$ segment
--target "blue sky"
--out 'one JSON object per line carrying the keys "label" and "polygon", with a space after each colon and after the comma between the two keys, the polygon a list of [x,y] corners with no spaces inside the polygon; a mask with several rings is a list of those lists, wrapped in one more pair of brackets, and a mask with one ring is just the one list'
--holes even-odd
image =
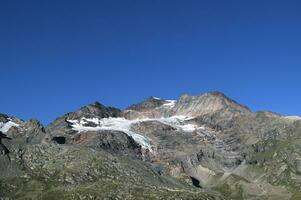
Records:
{"label": "blue sky", "polygon": [[255,111],[260,110],[270,110],[287,115],[301,115],[301,36],[301,1],[229,0],[207,0],[119,0],[78,1],[56,0],[34,0],[21,1],[12,0],[8,1],[0,1],[0,84],[1,88],[0,105],[0,112],[28,119],[32,117],[37,118],[46,124],[65,113],[97,100],[104,104],[122,108],[142,100],[151,95],[169,99],[174,99],[185,93],[194,95],[209,91],[220,91]]}

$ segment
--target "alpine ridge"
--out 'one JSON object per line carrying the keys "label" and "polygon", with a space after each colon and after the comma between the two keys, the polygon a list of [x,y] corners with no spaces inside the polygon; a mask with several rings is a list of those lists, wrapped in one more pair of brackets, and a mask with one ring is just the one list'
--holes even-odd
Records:
{"label": "alpine ridge", "polygon": [[[254,112],[219,92],[210,92],[195,96],[183,95],[177,100],[167,100],[152,96],[142,102],[131,105],[124,110],[105,106],[98,102],[93,103],[59,117],[45,128],[36,118],[26,121],[0,113],[0,143],[0,199],[109,199],[207,199],[225,200],[230,199],[264,199],[268,200],[301,199],[301,118],[297,116],[284,116],[271,112],[264,111]],[[6,136],[12,140],[1,139]]]}

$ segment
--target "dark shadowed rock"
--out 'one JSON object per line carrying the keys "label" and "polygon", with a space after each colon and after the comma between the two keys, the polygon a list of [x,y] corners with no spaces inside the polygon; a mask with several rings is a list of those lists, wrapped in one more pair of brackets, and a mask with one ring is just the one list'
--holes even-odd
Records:
{"label": "dark shadowed rock", "polygon": [[105,131],[93,132],[86,132],[77,134],[72,140],[71,143],[74,144],[78,144],[90,147],[94,149],[102,149],[107,151],[113,154],[120,155],[126,155],[133,158],[142,158],[142,150],[140,145],[136,143],[134,139],[126,134],[122,132],[118,131],[109,131],[103,130]]}

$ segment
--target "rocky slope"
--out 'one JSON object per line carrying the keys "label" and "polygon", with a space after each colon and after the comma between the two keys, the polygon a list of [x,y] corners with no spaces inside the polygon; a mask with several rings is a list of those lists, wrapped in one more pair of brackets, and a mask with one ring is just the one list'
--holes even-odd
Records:
{"label": "rocky slope", "polygon": [[197,96],[182,95],[178,100],[167,100],[151,97],[142,102],[121,110],[96,103],[88,105],[58,118],[46,128],[36,120],[25,121],[2,114],[0,116],[0,130],[13,140],[1,140],[9,150],[10,161],[6,155],[0,155],[0,197],[11,199],[301,199],[301,119],[297,117],[286,117],[270,112],[253,112],[218,91]]}

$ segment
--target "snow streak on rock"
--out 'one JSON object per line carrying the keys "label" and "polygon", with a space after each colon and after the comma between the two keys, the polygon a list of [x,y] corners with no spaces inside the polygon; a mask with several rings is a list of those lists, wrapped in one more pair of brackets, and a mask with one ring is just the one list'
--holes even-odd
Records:
{"label": "snow streak on rock", "polygon": [[175,100],[164,100],[168,103],[163,104],[163,106],[172,108],[173,107],[175,106],[177,101]]}
{"label": "snow streak on rock", "polygon": [[17,127],[20,125],[12,121],[9,121],[5,123],[1,122],[0,123],[0,131],[4,133],[5,133],[12,127]]}
{"label": "snow streak on rock", "polygon": [[204,127],[185,122],[190,119],[192,119],[186,116],[172,116],[174,117],[162,118],[150,118],[130,120],[123,118],[101,118],[103,119],[95,118],[86,118],[84,117],[79,120],[68,120],[71,124],[73,130],[80,132],[95,131],[106,130],[110,130],[121,131],[132,137],[136,142],[142,146],[142,148],[152,150],[151,139],[148,138],[138,133],[131,131],[131,126],[134,124],[147,121],[158,121],[164,124],[166,124],[175,128],[181,130],[185,132],[192,132],[200,129],[204,129]]}
{"label": "snow streak on rock", "polygon": [[[137,122],[137,120],[128,120],[124,118],[105,118],[101,119],[95,118],[88,119],[83,117],[80,121],[76,120],[68,120],[72,125],[73,130],[80,132],[94,131],[107,130],[112,130],[121,131],[132,137],[136,142],[142,146],[142,148],[152,150],[152,146],[150,141],[151,140],[141,135],[130,130],[132,122]],[[96,126],[85,126],[90,122],[91,122]]]}

